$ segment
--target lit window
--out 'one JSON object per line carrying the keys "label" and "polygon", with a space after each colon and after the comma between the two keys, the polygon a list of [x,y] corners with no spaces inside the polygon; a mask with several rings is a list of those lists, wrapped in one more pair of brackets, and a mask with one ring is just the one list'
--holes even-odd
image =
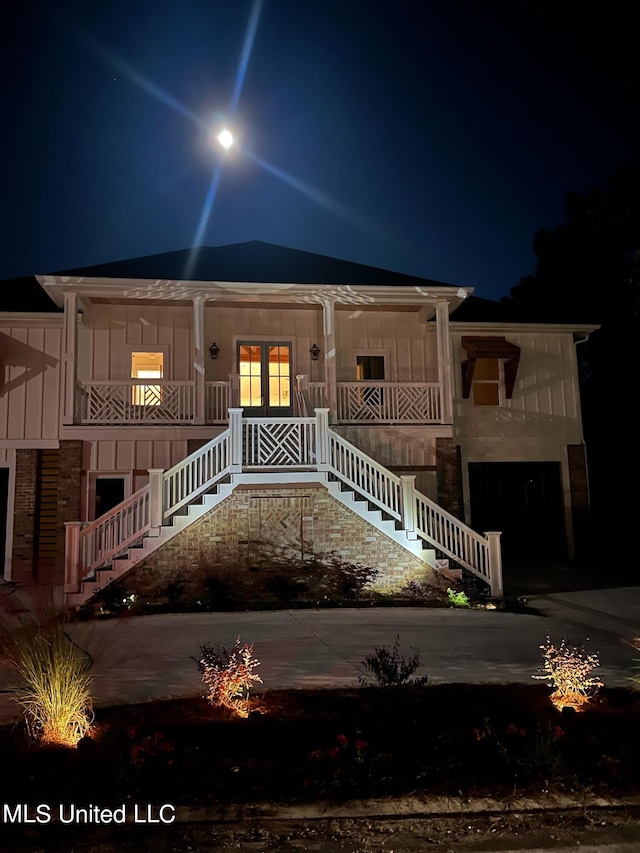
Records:
{"label": "lit window", "polygon": [[477,406],[498,406],[500,403],[499,389],[500,385],[500,375],[499,362],[497,358],[478,358],[476,362],[472,383],[473,403]]}
{"label": "lit window", "polygon": [[[160,352],[132,352],[131,375],[132,380],[162,379],[164,371],[164,354]],[[141,383],[133,385],[132,392],[132,405],[147,406],[161,405],[162,400],[162,385]]]}

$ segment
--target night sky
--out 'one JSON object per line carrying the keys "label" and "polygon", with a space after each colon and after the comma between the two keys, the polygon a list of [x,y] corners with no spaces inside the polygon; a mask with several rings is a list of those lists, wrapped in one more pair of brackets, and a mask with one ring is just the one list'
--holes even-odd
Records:
{"label": "night sky", "polygon": [[[475,288],[477,295],[497,299],[534,269],[533,232],[562,222],[565,192],[605,185],[612,168],[637,159],[640,131],[638,102],[640,86],[633,4],[594,4],[476,0],[392,0],[224,0],[36,2],[7,0],[0,21],[3,75],[1,279],[12,278],[186,248],[194,244],[214,173],[221,163],[220,178],[201,242],[205,245],[262,240]],[[208,143],[211,130],[224,115],[242,130],[241,148],[224,158]],[[252,14],[258,13],[254,41],[247,40]]]}

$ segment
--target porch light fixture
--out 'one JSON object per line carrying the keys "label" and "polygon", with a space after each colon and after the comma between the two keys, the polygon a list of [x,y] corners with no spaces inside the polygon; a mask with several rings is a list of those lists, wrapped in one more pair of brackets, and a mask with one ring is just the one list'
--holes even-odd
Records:
{"label": "porch light fixture", "polygon": [[214,341],[209,348],[210,355],[213,360],[217,359],[218,355],[219,355],[220,349]]}
{"label": "porch light fixture", "polygon": [[313,361],[317,361],[319,357],[320,351],[319,347],[314,342],[314,344],[309,351],[311,358]]}

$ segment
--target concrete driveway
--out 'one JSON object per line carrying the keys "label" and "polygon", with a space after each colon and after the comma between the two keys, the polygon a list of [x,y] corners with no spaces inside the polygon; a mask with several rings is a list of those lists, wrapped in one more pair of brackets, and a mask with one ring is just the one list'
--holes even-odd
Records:
{"label": "concrete driveway", "polygon": [[[391,646],[399,633],[402,653],[419,652],[422,666],[417,675],[428,674],[433,682],[531,682],[531,676],[542,663],[539,647],[547,634],[558,641],[565,636],[577,644],[589,638],[588,651],[599,651],[602,666],[598,672],[606,686],[625,686],[638,652],[624,642],[640,635],[640,587],[543,596],[529,601],[541,615],[522,615],[495,611],[411,608],[386,608],[157,615],[79,624],[70,628],[71,637],[94,659],[95,694],[98,706],[144,702],[148,700],[197,694],[202,689],[194,660],[202,643],[232,645],[236,637],[254,644],[264,688],[357,686],[359,677],[366,673],[360,662],[378,646]],[[0,672],[0,723],[16,717],[16,706],[11,700],[14,676],[4,668]]]}

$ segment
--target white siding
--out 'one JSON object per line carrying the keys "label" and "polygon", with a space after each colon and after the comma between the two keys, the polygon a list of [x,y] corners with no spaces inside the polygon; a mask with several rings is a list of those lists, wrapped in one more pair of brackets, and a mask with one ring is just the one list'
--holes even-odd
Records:
{"label": "white siding", "polygon": [[[193,326],[193,311],[190,307],[174,306],[169,303],[164,307],[137,305],[93,305],[89,322],[91,343],[89,345],[90,359],[84,359],[78,363],[78,379],[113,380],[131,378],[130,352],[132,347],[151,350],[155,347],[168,347],[168,356],[165,366],[165,378],[184,382],[193,378],[192,330]],[[86,332],[81,329],[79,349],[85,347]]]}
{"label": "white siding", "polygon": [[380,350],[387,358],[385,379],[389,381],[410,382],[438,382],[436,333],[434,324],[424,325],[416,312],[368,311],[364,310],[346,311],[336,311],[336,319],[338,351],[338,381],[352,382],[356,380],[356,358],[358,354],[373,350]]}
{"label": "white siding", "polygon": [[33,327],[0,325],[0,361],[2,368],[0,394],[0,440],[29,440],[35,442],[43,440],[54,440],[58,438],[60,393],[60,369],[62,326],[40,325],[35,321]]}
{"label": "white siding", "polygon": [[[467,358],[461,343],[462,333],[452,334],[454,375],[454,420],[456,436],[460,438],[554,437],[562,439],[564,443],[580,443],[582,434],[580,419],[579,391],[573,338],[570,333],[533,332],[505,333],[494,329],[490,334],[504,336],[508,341],[521,347],[521,356],[512,399],[503,399],[499,407],[474,406],[472,396],[468,399],[462,399],[461,365]],[[474,330],[469,335],[478,336]]]}
{"label": "white siding", "polygon": [[293,356],[292,375],[301,374],[310,376],[311,381],[323,381],[322,361],[312,362],[309,353],[314,343],[323,349],[323,328],[322,311],[316,307],[303,309],[286,307],[262,308],[251,305],[232,307],[222,307],[214,305],[205,306],[205,339],[206,349],[215,341],[221,350],[215,362],[207,354],[205,359],[206,381],[225,381],[231,373],[237,372],[236,357],[236,341],[241,340],[261,340],[290,341],[293,345]]}

